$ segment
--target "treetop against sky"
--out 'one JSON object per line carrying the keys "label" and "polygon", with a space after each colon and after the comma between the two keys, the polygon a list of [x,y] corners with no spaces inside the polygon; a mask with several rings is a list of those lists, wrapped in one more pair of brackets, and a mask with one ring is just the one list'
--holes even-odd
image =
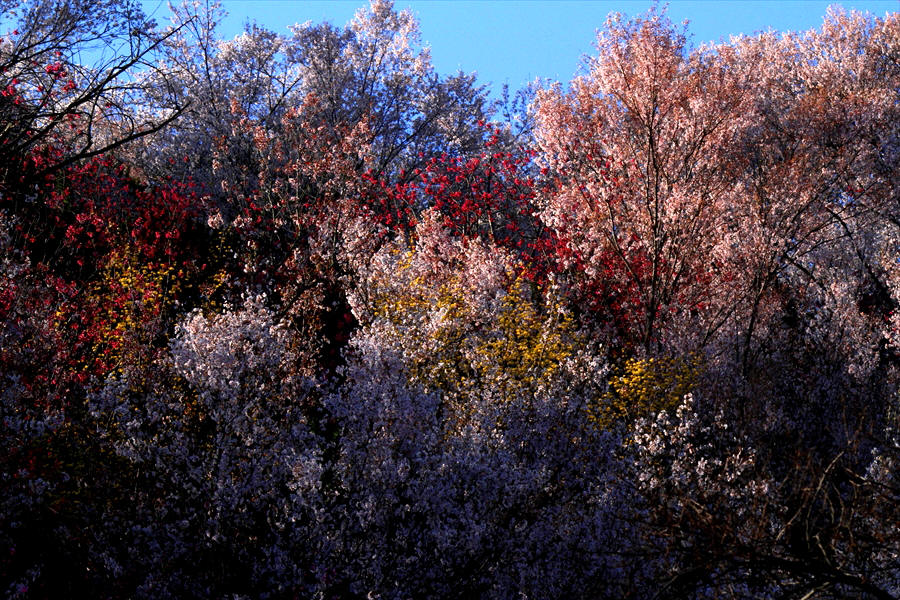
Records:
{"label": "treetop against sky", "polygon": [[[514,90],[536,78],[568,81],[578,70],[583,55],[594,53],[595,31],[602,27],[609,12],[620,12],[630,17],[647,11],[654,3],[649,0],[609,1],[535,0],[531,1],[445,0],[409,1],[400,0],[394,3],[397,10],[409,8],[419,19],[423,43],[430,46],[433,62],[438,73],[477,72],[482,83],[491,83],[495,91],[506,82]],[[756,0],[687,0],[667,3],[668,13],[673,22],[689,21],[688,30],[694,44],[727,40],[731,35],[750,34],[771,29],[779,31],[801,31],[820,27],[827,8],[835,2],[814,0],[763,1]],[[229,15],[223,24],[222,34],[226,37],[236,36],[247,21],[254,21],[282,34],[295,23],[328,21],[338,26],[348,22],[357,10],[368,4],[362,0],[322,1],[278,0],[225,0],[221,3]],[[843,8],[870,12],[879,17],[898,9],[898,3],[892,0],[848,0],[840,4]],[[159,0],[143,1],[143,8],[163,23],[167,17],[166,3]]]}

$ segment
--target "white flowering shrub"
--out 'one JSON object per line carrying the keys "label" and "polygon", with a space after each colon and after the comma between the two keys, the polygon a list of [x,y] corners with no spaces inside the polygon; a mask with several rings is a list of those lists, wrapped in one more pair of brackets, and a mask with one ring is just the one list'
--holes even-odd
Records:
{"label": "white flowering shrub", "polygon": [[[137,380],[129,374],[109,381],[91,401],[91,411],[117,453],[154,481],[136,500],[143,512],[138,515],[140,527],[127,533],[134,538],[127,561],[145,565],[144,581],[136,588],[143,597],[166,597],[260,590],[284,593],[289,589],[300,590],[311,568],[304,558],[313,554],[308,530],[318,509],[322,470],[320,444],[309,425],[311,386],[292,373],[288,333],[263,304],[263,297],[246,298],[244,305],[207,318],[196,312],[188,315],[172,340],[170,364],[159,364],[151,379]],[[196,577],[199,568],[207,579]]]}
{"label": "white flowering shrub", "polygon": [[400,598],[415,589],[429,597],[463,596],[505,598],[523,594],[529,597],[591,597],[600,590],[621,590],[615,574],[624,566],[614,557],[628,544],[628,532],[614,515],[630,502],[614,454],[616,439],[612,433],[597,431],[588,420],[584,398],[558,387],[508,403],[487,390],[472,398],[471,417],[462,428],[447,420],[448,400],[441,392],[427,392],[408,382],[404,364],[393,349],[371,345],[371,338],[361,337],[346,373],[347,383],[325,401],[328,412],[336,418],[341,433],[333,481],[324,490],[326,501],[334,506],[333,554],[327,562],[336,566],[332,585],[353,595]]}
{"label": "white flowering shrub", "polygon": [[634,551],[657,563],[664,581],[663,594],[701,598],[736,597],[781,597],[787,594],[805,593],[822,585],[835,586],[833,597],[879,597],[887,590],[896,589],[896,570],[890,563],[897,555],[899,535],[889,523],[897,517],[897,489],[885,482],[887,464],[896,458],[896,446],[883,446],[870,455],[861,449],[870,441],[857,439],[820,459],[807,452],[803,444],[778,438],[792,429],[790,416],[780,415],[747,428],[746,422],[735,427],[737,412],[711,412],[711,402],[698,403],[689,395],[673,414],[661,413],[655,418],[642,420],[633,432],[629,450],[634,456],[631,474],[641,499],[637,504],[644,538]]}

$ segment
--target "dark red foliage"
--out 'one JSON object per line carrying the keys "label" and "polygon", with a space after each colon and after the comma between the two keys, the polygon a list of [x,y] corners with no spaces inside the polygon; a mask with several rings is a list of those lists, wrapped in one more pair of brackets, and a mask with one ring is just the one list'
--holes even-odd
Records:
{"label": "dark red foliage", "polygon": [[452,156],[445,153],[426,162],[423,168],[416,169],[408,182],[391,184],[377,180],[370,172],[362,175],[372,193],[361,200],[374,214],[378,221],[396,231],[408,233],[426,209],[436,210],[442,215],[444,226],[459,238],[478,238],[510,251],[520,259],[526,278],[543,280],[552,271],[557,269],[558,254],[565,251],[556,235],[541,224],[538,214],[538,199],[546,190],[548,183],[541,180],[533,161],[536,152],[527,149],[519,152],[501,151],[497,149],[499,133],[494,131],[483,152],[475,156]]}

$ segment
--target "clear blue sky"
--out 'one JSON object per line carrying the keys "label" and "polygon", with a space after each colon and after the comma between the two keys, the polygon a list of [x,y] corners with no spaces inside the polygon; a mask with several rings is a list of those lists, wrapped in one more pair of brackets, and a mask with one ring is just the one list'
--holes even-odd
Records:
{"label": "clear blue sky", "polygon": [[[477,72],[480,83],[491,83],[495,92],[506,82],[514,90],[539,76],[567,83],[577,71],[584,53],[592,53],[595,31],[602,27],[608,13],[619,12],[632,16],[645,12],[653,3],[647,0],[588,1],[558,0],[394,0],[395,9],[410,8],[419,19],[423,42],[430,46],[433,63],[440,73]],[[738,33],[751,34],[760,30],[797,31],[819,27],[828,6],[835,2],[803,0],[675,0],[668,4],[668,13],[673,22],[690,21],[688,29],[695,44],[723,39]],[[350,20],[357,9],[368,4],[367,0],[312,1],[289,0],[224,0],[223,6],[230,15],[221,34],[231,37],[239,33],[245,20],[251,19],[278,32],[287,33],[287,27],[295,23],[329,21],[334,24],[343,24]],[[900,9],[899,0],[847,0],[839,4],[848,9],[866,10],[880,17]],[[155,12],[161,25],[165,21],[166,3],[160,0],[144,0],[146,12]]]}

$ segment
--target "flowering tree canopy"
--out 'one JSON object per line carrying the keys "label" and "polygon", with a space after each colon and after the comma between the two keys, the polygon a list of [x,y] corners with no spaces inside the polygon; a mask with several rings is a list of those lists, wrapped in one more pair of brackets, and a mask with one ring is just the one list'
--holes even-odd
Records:
{"label": "flowering tree canopy", "polygon": [[[222,8],[194,2],[175,7],[173,26],[160,31],[131,2],[0,2],[3,22],[18,23],[0,41],[0,589],[10,598],[823,598],[900,598],[900,85],[900,19],[831,10],[818,30],[784,35],[767,33],[694,49],[660,9],[632,19],[611,15],[580,78],[534,90],[523,136],[500,119],[474,76],[436,74],[412,16],[376,0],[345,27],[307,23],[285,37],[253,25],[231,41],[216,37]],[[78,55],[90,48],[99,61],[85,66]]]}

